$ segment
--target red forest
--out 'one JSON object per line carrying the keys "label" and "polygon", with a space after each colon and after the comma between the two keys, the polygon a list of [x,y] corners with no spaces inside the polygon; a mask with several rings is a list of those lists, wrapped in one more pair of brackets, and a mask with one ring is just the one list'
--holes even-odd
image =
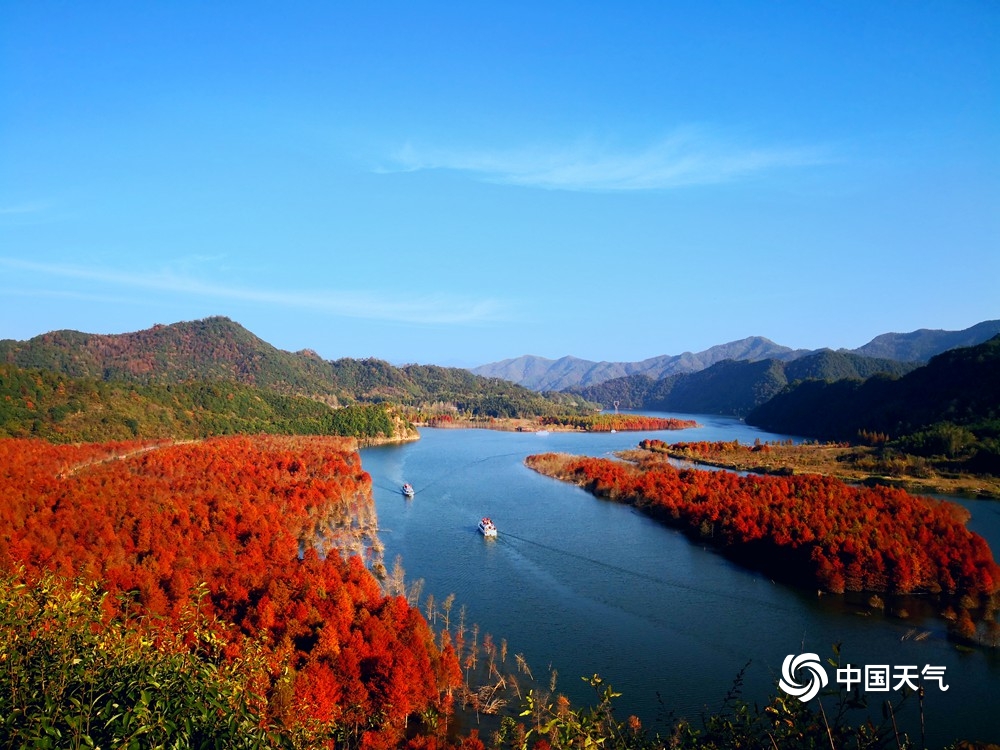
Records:
{"label": "red forest", "polygon": [[0,440],[0,567],[31,576],[47,569],[70,578],[97,580],[111,595],[104,600],[109,610],[131,606],[144,615],[178,617],[204,582],[211,614],[238,627],[239,636],[225,630],[228,657],[237,659],[247,637],[263,644],[273,671],[271,717],[287,726],[310,721],[336,725],[354,746],[387,747],[398,744],[408,716],[421,712],[449,710],[449,692],[461,676],[451,646],[439,650],[424,618],[401,597],[386,597],[359,557],[319,554],[313,545],[319,530],[345,523],[371,501],[370,478],[362,469],[354,440],[340,438],[226,437],[190,443],[120,443],[63,447],[32,440]]}
{"label": "red forest", "polygon": [[599,414],[583,416],[549,416],[541,417],[539,421],[542,425],[555,426],[566,426],[593,432],[628,431],[681,430],[697,426],[696,421],[671,418],[653,417],[644,415],[632,414],[617,414]]}
{"label": "red forest", "polygon": [[635,505],[666,522],[683,528],[748,563],[784,570],[787,578],[811,581],[829,591],[926,592],[965,596],[967,601],[995,594],[1000,588],[1000,571],[985,540],[965,528],[969,513],[958,505],[910,495],[902,490],[884,487],[858,487],[817,475],[774,477],[676,468],[656,457],[637,465],[615,460],[546,454],[527,457],[527,465],[539,472],[582,485],[595,494]]}

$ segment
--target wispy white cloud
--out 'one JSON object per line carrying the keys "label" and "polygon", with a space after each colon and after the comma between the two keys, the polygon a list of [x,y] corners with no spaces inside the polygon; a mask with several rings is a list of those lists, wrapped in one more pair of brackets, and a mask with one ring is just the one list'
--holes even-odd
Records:
{"label": "wispy white cloud", "polygon": [[0,297],[11,298],[16,297],[61,299],[119,305],[138,304],[148,301],[139,296],[126,296],[103,293],[97,293],[74,290],[43,289],[0,287]]}
{"label": "wispy white cloud", "polygon": [[0,216],[13,216],[39,213],[47,208],[44,204],[38,203],[25,203],[13,205],[0,206]]}
{"label": "wispy white cloud", "polygon": [[693,129],[681,130],[652,145],[636,150],[618,150],[592,143],[580,143],[569,147],[466,151],[420,147],[409,143],[390,156],[391,165],[381,171],[413,171],[437,169],[470,172],[484,181],[557,190],[588,191],[626,191],[668,189],[690,186],[726,183],[757,176],[779,169],[797,168],[827,163],[831,158],[821,148],[747,146],[709,136]]}
{"label": "wispy white cloud", "polygon": [[68,278],[129,289],[166,292],[210,299],[231,300],[305,309],[341,317],[419,324],[475,324],[509,319],[506,306],[497,300],[459,298],[446,295],[408,295],[404,300],[387,292],[330,290],[267,290],[227,285],[195,278],[167,270],[151,273],[138,273],[68,264],[44,263],[0,257],[0,266],[42,276]]}

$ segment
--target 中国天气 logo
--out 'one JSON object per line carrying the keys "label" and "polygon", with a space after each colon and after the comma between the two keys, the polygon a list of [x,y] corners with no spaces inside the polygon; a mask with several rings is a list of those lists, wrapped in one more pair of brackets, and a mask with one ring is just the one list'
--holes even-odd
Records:
{"label": "\u4e2d\u56fd\u5929\u6c14 logo", "polygon": [[[779,687],[788,694],[798,698],[803,702],[807,702],[816,696],[828,683],[828,676],[817,654],[813,653],[804,653],[797,656],[792,654],[785,657],[782,667],[782,676],[779,682]],[[800,676],[803,672],[808,679],[804,682],[799,682]]]}
{"label": "\u4e2d\u56fd\u5929\u6c14 logo", "polygon": [[[887,692],[891,690],[915,690],[928,682],[936,682],[940,691],[947,691],[950,686],[944,683],[946,667],[927,664],[921,669],[916,665],[892,665],[886,664],[866,665],[862,668],[848,664],[835,670],[836,683],[848,689],[862,689],[866,692]],[[805,702],[812,700],[829,682],[828,674],[816,653],[804,653],[799,655],[789,654],[784,660],[778,685],[784,692]]]}

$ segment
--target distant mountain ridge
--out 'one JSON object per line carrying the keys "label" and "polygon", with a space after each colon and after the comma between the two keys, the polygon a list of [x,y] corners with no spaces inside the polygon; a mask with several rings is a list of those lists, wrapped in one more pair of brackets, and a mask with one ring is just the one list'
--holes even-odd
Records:
{"label": "distant mountain ridge", "polygon": [[538,391],[560,391],[575,387],[586,387],[617,378],[635,375],[643,375],[658,380],[675,374],[696,372],[724,360],[738,360],[759,361],[767,359],[791,360],[809,353],[808,350],[795,350],[775,343],[763,337],[756,336],[720,345],[698,353],[686,352],[679,355],[664,355],[637,362],[595,362],[568,356],[555,360],[529,355],[471,368],[473,373],[484,376],[501,378]]}
{"label": "distant mountain ridge", "polygon": [[599,404],[610,409],[616,400],[621,408],[745,415],[793,383],[808,380],[864,380],[878,373],[897,378],[916,368],[921,362],[866,356],[860,352],[924,355],[931,351],[1000,333],[1000,321],[988,321],[958,332],[924,330],[906,334],[884,334],[858,350],[793,350],[761,337],[752,337],[695,353],[658,357],[635,363],[590,362],[569,356],[556,361],[530,356],[506,361],[499,370],[547,391],[543,395],[484,367],[474,370],[423,365],[396,367],[380,359],[325,360],[307,349],[296,353],[279,350],[228,318],[216,317],[161,326],[130,333],[105,335],[66,330],[47,333],[26,341],[0,340],[0,364],[59,373],[71,377],[155,386],[222,380],[289,396],[306,396],[333,406],[360,403],[392,403],[410,408],[412,414],[436,403],[473,415],[503,417],[578,412]]}
{"label": "distant mountain ridge", "polygon": [[942,423],[965,427],[992,441],[992,452],[1000,459],[1000,339],[999,335],[981,344],[948,350],[932,358],[930,362],[899,378],[872,377],[866,380],[804,381],[784,391],[752,411],[746,418],[747,423],[769,430],[825,439],[855,439],[861,430],[884,433],[894,439]]}
{"label": "distant mountain ridge", "polygon": [[988,341],[1000,332],[1000,320],[982,322],[961,331],[953,331],[922,329],[908,333],[888,333],[878,336],[867,344],[852,351],[864,356],[895,359],[901,361],[911,361],[928,362],[934,356],[956,348],[974,346]]}
{"label": "distant mountain ridge", "polygon": [[[555,360],[529,355],[482,365],[471,369],[475,374],[507,380],[537,391],[559,391],[569,389],[576,391],[611,380],[636,375],[644,375],[656,381],[678,374],[699,372],[725,360],[757,362],[770,359],[788,362],[825,350],[790,349],[759,335],[711,347],[700,353],[685,352],[679,355],[663,355],[636,362],[596,362],[569,356]],[[1000,320],[982,322],[960,331],[922,329],[908,333],[888,333],[878,336],[864,346],[851,350],[843,349],[838,352],[877,359],[924,363],[934,356],[950,349],[983,343],[1000,332]]]}
{"label": "distant mountain ridge", "polygon": [[877,374],[899,377],[921,366],[917,362],[904,363],[888,359],[877,359],[846,352],[821,350],[787,362],[775,359],[757,360],[723,360],[701,370],[675,374],[656,381],[643,374],[614,379],[588,387],[567,389],[586,399],[610,408],[617,402],[619,408],[734,415],[742,416],[771,399],[792,383],[805,380],[834,381],[844,379],[860,381]]}

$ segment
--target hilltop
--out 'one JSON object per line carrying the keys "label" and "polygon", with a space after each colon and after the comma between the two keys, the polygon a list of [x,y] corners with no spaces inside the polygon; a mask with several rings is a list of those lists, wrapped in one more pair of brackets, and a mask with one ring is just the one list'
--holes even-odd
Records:
{"label": "hilltop", "polygon": [[327,361],[309,350],[293,353],[278,349],[226,317],[213,317],[202,320],[160,325],[142,331],[105,335],[66,330],[50,332],[25,341],[0,340],[0,434],[44,437],[61,442],[149,437],[196,437],[237,432],[272,432],[288,434],[341,434],[371,440],[413,437],[411,422],[439,412],[476,419],[532,417],[592,412],[594,406],[571,394],[543,395],[506,381],[478,376],[464,369],[422,365],[395,366],[378,359]]}
{"label": "hilltop", "polygon": [[324,360],[310,350],[291,353],[274,347],[229,318],[218,316],[195,321],[181,322],[123,334],[92,334],[69,330],[49,332],[26,341],[0,340],[0,363],[107,381],[163,385],[198,381],[224,381],[271,389],[280,393],[303,395],[336,405],[363,402],[391,402],[414,406],[446,400],[471,411],[489,409],[484,400],[494,399],[502,409],[549,413],[557,402],[563,406],[574,403],[573,398],[546,399],[527,389],[504,381],[477,376],[463,369],[423,365],[394,366],[378,358]]}
{"label": "hilltop", "polygon": [[[610,380],[642,375],[656,382],[674,375],[699,372],[726,360],[757,362],[768,360],[791,362],[829,349],[793,349],[761,336],[754,336],[711,347],[701,352],[659,356],[636,362],[598,362],[567,356],[555,360],[529,355],[473,367],[472,372],[485,376],[503,378],[535,390],[572,390],[578,392]],[[925,363],[935,355],[957,347],[979,344],[1000,333],[1000,320],[982,322],[960,331],[922,329],[907,333],[884,333],[863,346],[851,350],[839,349],[835,353],[906,363]]]}

